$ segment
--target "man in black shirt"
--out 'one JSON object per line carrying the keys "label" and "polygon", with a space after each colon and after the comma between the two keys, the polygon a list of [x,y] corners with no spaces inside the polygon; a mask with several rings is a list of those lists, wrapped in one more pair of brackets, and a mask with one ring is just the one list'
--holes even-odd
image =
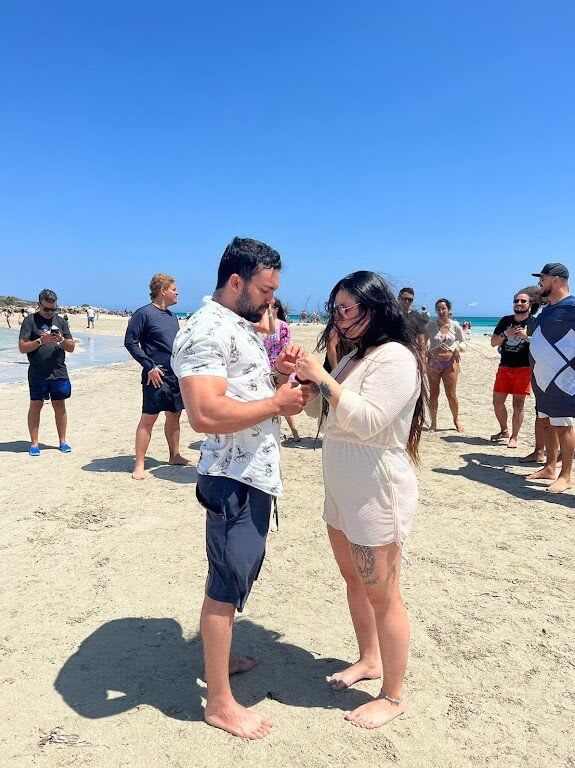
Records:
{"label": "man in black shirt", "polygon": [[132,478],[145,479],[145,457],[151,437],[152,430],[160,412],[165,412],[165,426],[164,430],[170,453],[169,464],[189,466],[189,461],[180,455],[179,449],[180,433],[180,417],[183,406],[178,380],[171,367],[172,344],[179,329],[178,317],[167,308],[177,303],[178,293],[174,278],[161,272],[153,276],[150,282],[151,303],[135,311],[130,320],[125,336],[124,345],[133,358],[142,366],[143,405],[141,418],[136,431],[136,460]]}
{"label": "man in black shirt", "polygon": [[74,352],[75,344],[66,321],[56,315],[57,309],[57,297],[54,291],[45,289],[40,292],[38,310],[32,315],[25,317],[20,328],[19,341],[19,352],[27,355],[29,362],[28,377],[30,393],[30,403],[28,415],[28,425],[31,441],[29,452],[30,456],[40,456],[40,450],[38,442],[40,415],[45,400],[51,399],[59,438],[60,452],[67,453],[72,450],[66,440],[67,416],[65,401],[71,394],[71,386],[65,362],[65,352]]}
{"label": "man in black shirt", "polygon": [[[494,385],[493,398],[494,411],[500,426],[500,431],[490,437],[493,442],[508,440],[507,448],[516,448],[519,432],[523,421],[525,398],[531,394],[531,372],[529,356],[528,324],[530,320],[531,298],[527,292],[519,292],[514,297],[513,306],[515,314],[503,316],[499,321],[491,338],[491,345],[500,349],[501,359]],[[508,395],[513,395],[512,431],[510,436],[508,429],[508,416],[505,403]]]}
{"label": "man in black shirt", "polygon": [[424,332],[427,322],[423,315],[411,308],[414,301],[414,289],[410,287],[405,287],[400,290],[398,297],[399,306],[406,320],[407,324],[417,341],[419,347],[424,354],[426,347],[426,342]]}

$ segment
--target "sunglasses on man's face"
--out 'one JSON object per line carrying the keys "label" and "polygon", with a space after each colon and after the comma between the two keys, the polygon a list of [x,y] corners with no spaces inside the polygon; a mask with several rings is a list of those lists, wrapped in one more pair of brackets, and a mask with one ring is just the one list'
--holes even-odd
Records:
{"label": "sunglasses on man's face", "polygon": [[41,303],[40,307],[42,311],[47,312],[53,313],[57,312],[58,308],[56,307],[42,305]]}
{"label": "sunglasses on man's face", "polygon": [[516,304],[527,304],[530,302],[527,300],[519,300],[515,299],[513,303]]}

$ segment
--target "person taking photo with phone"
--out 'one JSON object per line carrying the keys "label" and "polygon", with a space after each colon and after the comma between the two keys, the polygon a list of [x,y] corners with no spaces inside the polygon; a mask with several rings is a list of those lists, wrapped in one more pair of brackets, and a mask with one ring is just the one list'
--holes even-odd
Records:
{"label": "person taking photo with phone", "polygon": [[40,456],[39,435],[40,413],[46,400],[51,399],[59,440],[59,448],[62,453],[67,453],[72,450],[66,439],[67,417],[65,402],[71,395],[71,385],[65,362],[65,355],[74,351],[75,344],[66,321],[57,315],[57,295],[53,290],[45,289],[39,293],[38,309],[35,313],[24,318],[20,329],[19,340],[19,352],[27,355],[29,363],[28,376],[30,395],[30,405],[28,413],[28,425],[31,443],[29,450],[30,456]]}

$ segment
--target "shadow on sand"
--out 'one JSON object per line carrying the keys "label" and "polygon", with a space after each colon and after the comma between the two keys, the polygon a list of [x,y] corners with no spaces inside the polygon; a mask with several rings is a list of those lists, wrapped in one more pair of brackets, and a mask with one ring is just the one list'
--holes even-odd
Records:
{"label": "shadow on sand", "polygon": [[[180,623],[170,618],[123,618],[106,623],[84,640],[76,653],[68,659],[57,676],[55,687],[66,703],[81,716],[94,719],[112,716],[142,705],[153,706],[167,716],[182,720],[192,721],[204,719],[202,701],[207,692],[202,680],[203,670],[202,646],[198,635],[188,640],[183,637]],[[247,619],[236,621],[234,636],[235,653],[257,655],[261,664],[249,673],[232,677],[233,693],[243,705],[252,706],[268,697],[290,706],[345,710],[354,708],[371,699],[367,693],[352,688],[336,694],[330,690],[325,678],[346,665],[342,660],[315,658],[310,652],[291,644],[282,642],[280,634],[264,628]]]}
{"label": "shadow on sand", "polygon": [[[152,476],[161,479],[183,484],[192,484],[197,482],[197,472],[195,467],[177,466],[148,457],[146,459],[146,470]],[[120,455],[117,456],[95,459],[81,468],[89,472],[131,474],[134,468],[134,455]]]}
{"label": "shadow on sand", "polygon": [[537,467],[523,465],[519,463],[517,455],[504,456],[484,453],[467,453],[460,456],[467,464],[459,469],[449,469],[437,467],[431,470],[436,473],[453,476],[462,476],[479,483],[498,488],[517,498],[525,500],[537,500],[552,504],[557,504],[571,509],[575,508],[575,496],[571,493],[553,494],[545,492],[548,483],[537,481],[529,481],[525,479],[525,475],[507,471],[509,467],[523,466],[531,472],[536,471]]}

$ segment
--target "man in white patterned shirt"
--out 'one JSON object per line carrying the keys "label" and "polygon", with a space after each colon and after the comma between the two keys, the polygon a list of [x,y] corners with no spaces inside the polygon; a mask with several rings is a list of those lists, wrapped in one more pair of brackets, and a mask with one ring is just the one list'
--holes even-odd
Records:
{"label": "man in white patterned shirt", "polygon": [[267,245],[247,238],[235,238],[227,247],[220,262],[216,289],[213,295],[176,335],[171,364],[179,379],[181,391],[190,423],[195,431],[206,433],[198,465],[197,498],[206,509],[206,545],[209,569],[201,618],[201,626],[208,691],[205,718],[208,723],[243,738],[258,739],[270,733],[271,721],[248,710],[234,699],[229,683],[229,673],[249,670],[256,662],[252,659],[231,657],[232,628],[235,609],[242,610],[263,562],[273,498],[281,494],[281,479],[279,463],[280,417],[299,413],[303,407],[305,389],[287,381],[300,350],[293,346],[279,356],[274,373],[285,381],[277,390],[263,344],[250,323],[260,321],[280,283],[281,256]]}

